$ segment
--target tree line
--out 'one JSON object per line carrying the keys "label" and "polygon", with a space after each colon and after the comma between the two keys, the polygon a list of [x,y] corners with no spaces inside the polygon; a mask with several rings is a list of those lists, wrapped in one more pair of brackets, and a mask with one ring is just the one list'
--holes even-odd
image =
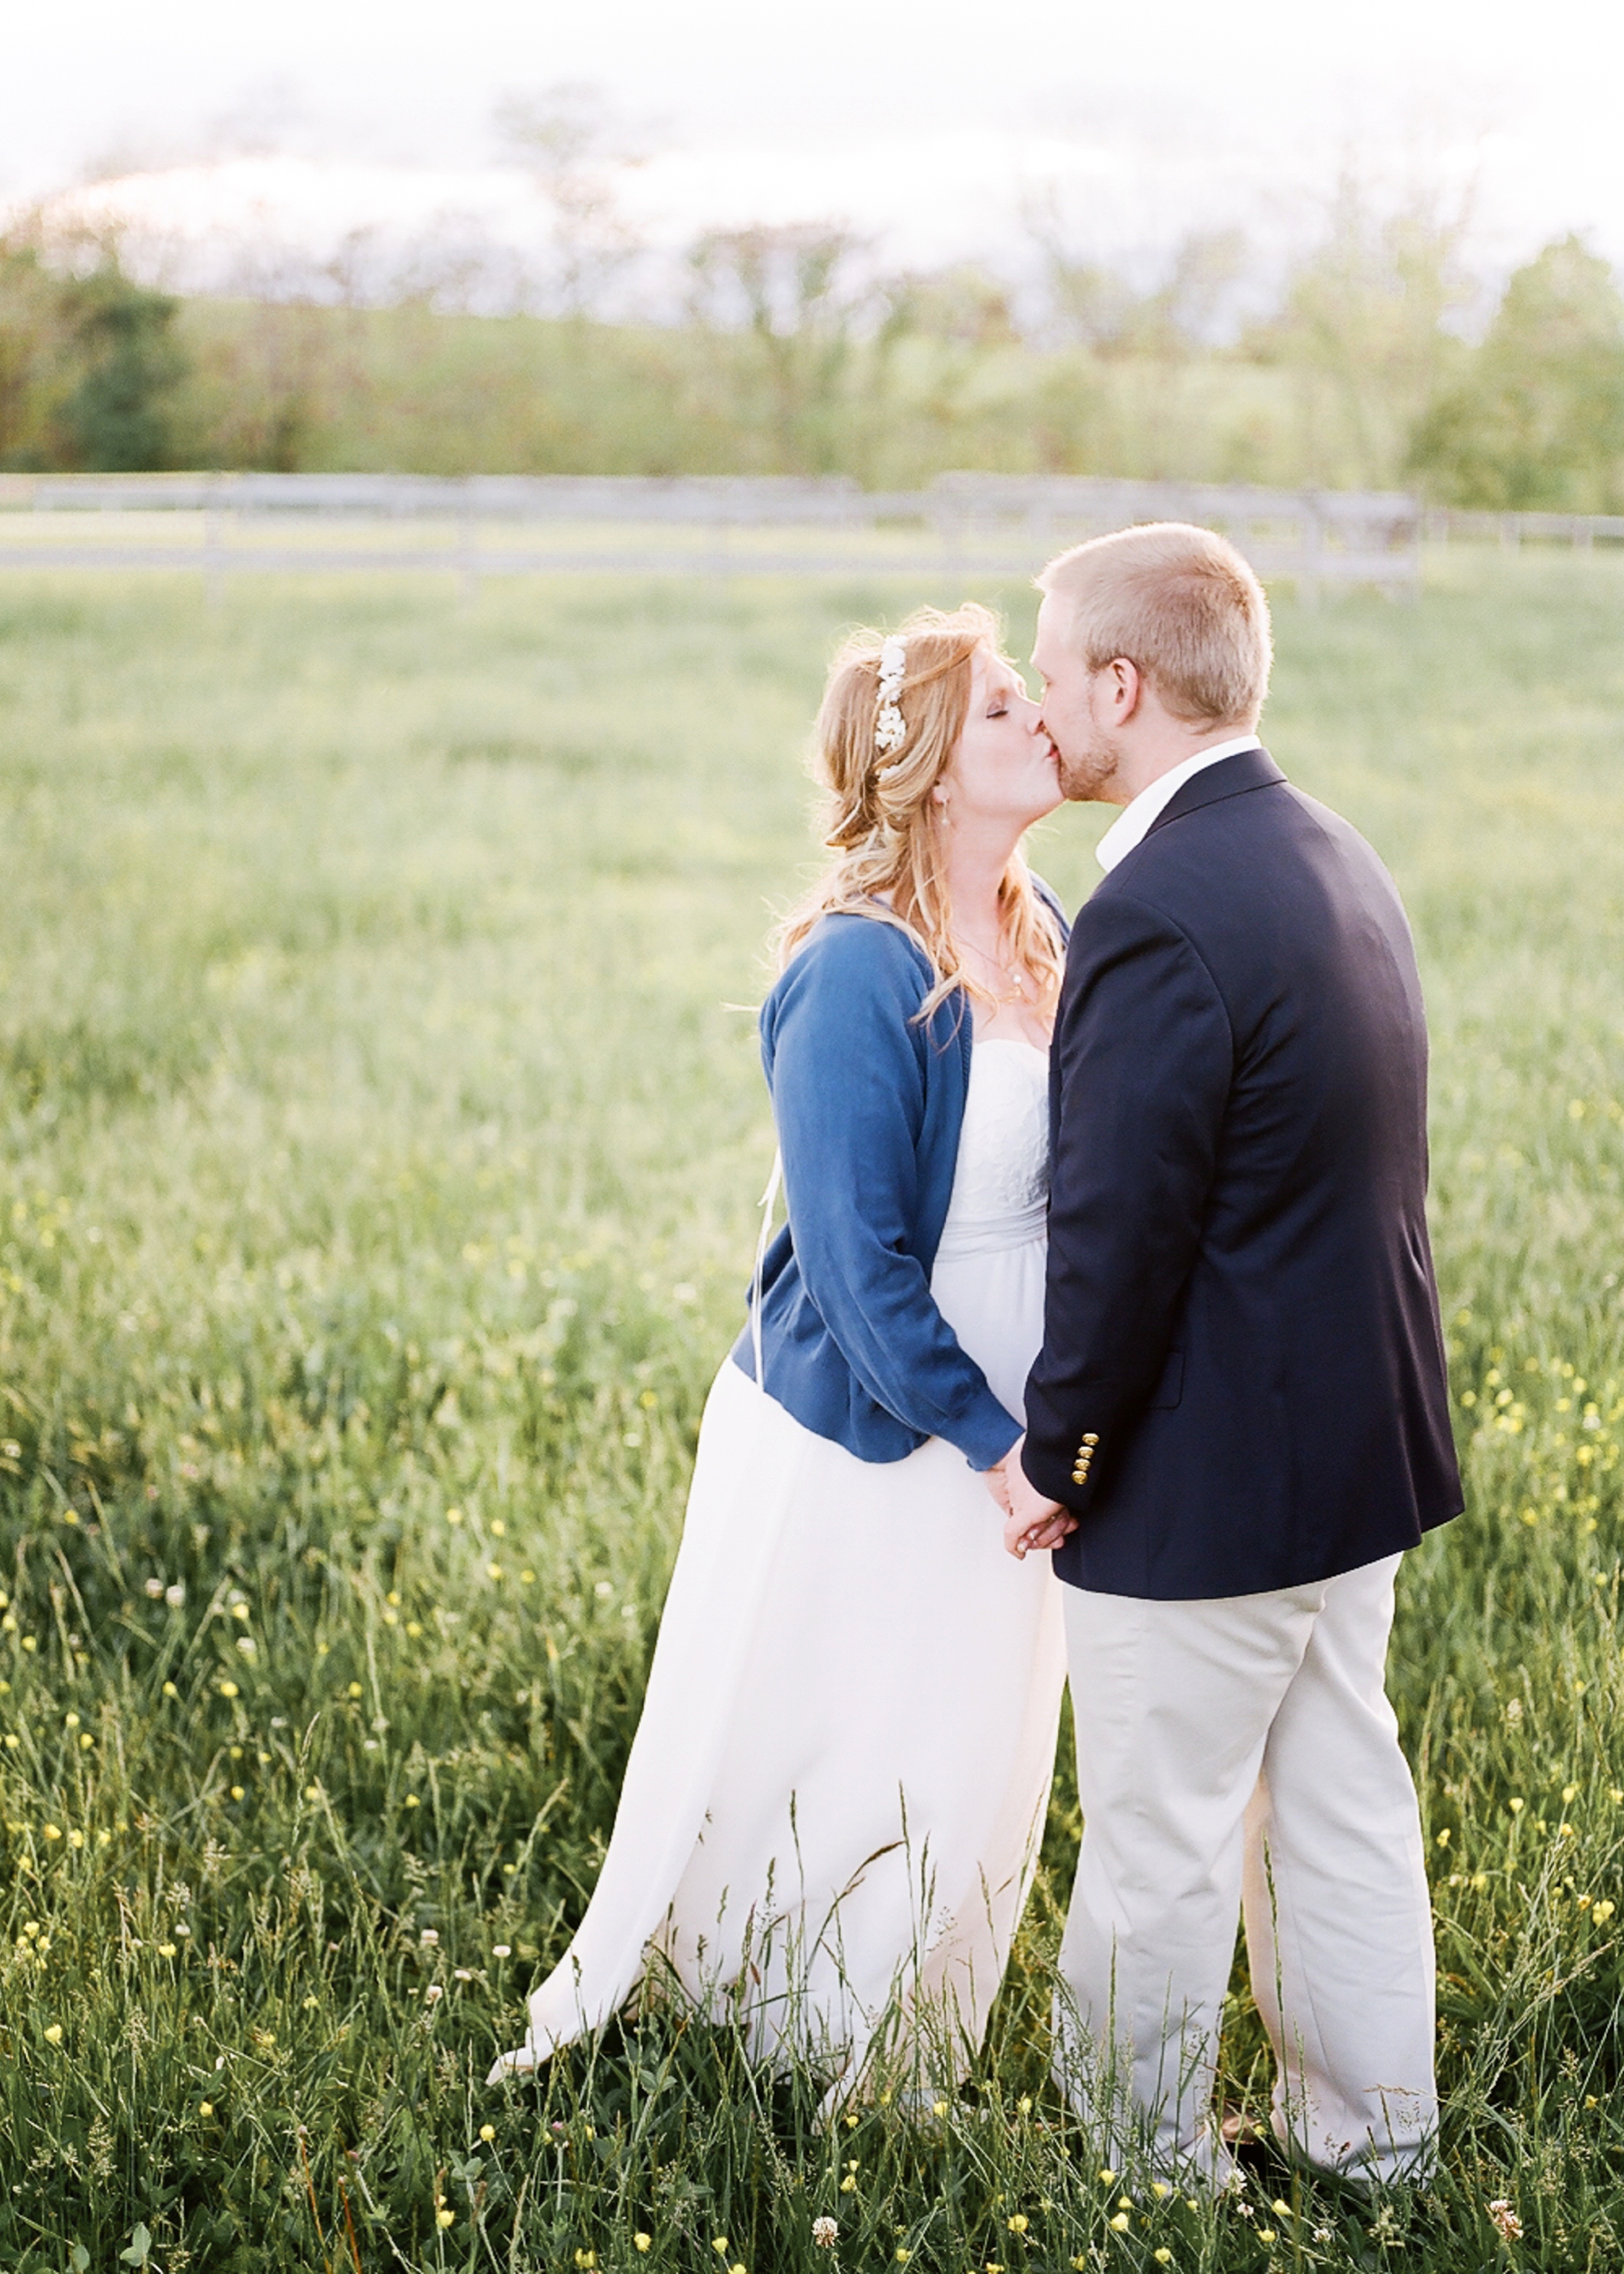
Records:
{"label": "tree line", "polygon": [[1152,289],[1072,253],[1058,224],[1034,216],[1038,287],[968,266],[907,275],[876,273],[868,248],[838,228],[767,227],[710,233],[688,252],[680,303],[653,315],[604,312],[604,282],[630,256],[612,204],[564,149],[543,147],[560,230],[555,299],[547,308],[478,313],[432,265],[390,285],[325,271],[258,296],[182,297],[133,277],[116,236],[55,243],[35,218],[0,240],[0,469],[124,471],[184,467],[550,472],[849,474],[870,487],[910,487],[952,467],[1356,486],[1410,485],[1440,503],[1494,508],[1624,511],[1624,297],[1607,261],[1574,236],[1551,244],[1511,275],[1472,337],[1456,230],[1421,213],[1377,217],[1350,193],[1318,244],[1289,271],[1267,313],[1223,328],[1222,312],[1246,275],[1247,246],[1229,232],[1189,237]]}

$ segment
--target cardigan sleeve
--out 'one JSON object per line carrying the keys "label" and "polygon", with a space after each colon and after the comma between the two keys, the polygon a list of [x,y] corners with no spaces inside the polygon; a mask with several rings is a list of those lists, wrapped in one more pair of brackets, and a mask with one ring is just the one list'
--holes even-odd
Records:
{"label": "cardigan sleeve", "polygon": [[924,993],[906,943],[868,918],[831,923],[790,966],[775,993],[771,1028],[763,1036],[794,1252],[807,1291],[856,1380],[872,1398],[911,1428],[952,1442],[977,1470],[992,1467],[1007,1453],[1020,1430],[961,1346],[931,1297],[927,1271],[910,1246],[919,1206],[916,1148],[925,1113],[928,1052],[937,1046],[915,1020]]}

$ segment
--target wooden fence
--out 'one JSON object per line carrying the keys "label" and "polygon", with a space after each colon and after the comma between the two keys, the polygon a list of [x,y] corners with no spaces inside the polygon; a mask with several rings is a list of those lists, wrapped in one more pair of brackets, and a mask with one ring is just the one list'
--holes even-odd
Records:
{"label": "wooden fence", "polygon": [[1492,541],[1510,548],[1529,542],[1555,543],[1586,551],[1598,543],[1624,543],[1624,516],[1566,514],[1545,511],[1479,512],[1432,508],[1423,516],[1424,535],[1432,541]]}
{"label": "wooden fence", "polygon": [[[854,572],[1027,576],[1053,552],[1091,534],[1147,519],[1183,519],[1224,530],[1267,579],[1289,581],[1310,599],[1327,589],[1367,584],[1396,595],[1417,589],[1422,535],[1506,535],[1507,516],[1491,516],[1492,531],[1437,523],[1402,493],[1342,493],[1087,478],[1010,477],[966,472],[943,475],[921,492],[868,493],[847,478],[433,476],[259,473],[0,476],[0,568],[118,568],[202,571],[212,586],[237,573],[377,570],[452,572],[469,584],[490,574],[570,571],[728,574]],[[1556,536],[1578,528],[1568,516],[1519,516],[1529,535]],[[1624,533],[1624,522],[1595,524],[1604,537]]]}

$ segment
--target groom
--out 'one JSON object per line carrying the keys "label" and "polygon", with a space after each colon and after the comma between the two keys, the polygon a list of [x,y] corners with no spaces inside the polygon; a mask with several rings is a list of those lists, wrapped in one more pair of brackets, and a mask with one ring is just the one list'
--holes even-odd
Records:
{"label": "groom", "polygon": [[1425,2175],[1436,2125],[1432,1935],[1417,1804],[1383,1681],[1399,1554],[1462,1508],[1425,1210],[1426,1036],[1413,945],[1395,886],[1374,853],[1345,821],[1293,788],[1257,740],[1271,658],[1267,601],[1251,568],[1222,538],[1165,523],[1124,531],[1067,552],[1046,569],[1034,657],[1066,795],[1124,807],[1097,851],[1107,875],[1076,919],[1052,1050],[1053,1162],[1045,1344],[1026,1387],[1027,1434],[1003,1468],[1011,1548],[1053,1546],[1064,1601],[1085,1833],[1064,1946],[1056,2072],[1074,2091],[1121,2096],[1157,2167],[1226,2177],[1230,2157],[1209,2104],[1238,1910],[1244,1909],[1253,1992],[1276,2053],[1274,2127],[1283,2147],[1315,2166],[1366,2179]]}

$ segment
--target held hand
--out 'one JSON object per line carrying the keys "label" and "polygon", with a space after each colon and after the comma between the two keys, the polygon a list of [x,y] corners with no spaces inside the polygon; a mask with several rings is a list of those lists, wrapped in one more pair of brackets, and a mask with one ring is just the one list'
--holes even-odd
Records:
{"label": "held hand", "polygon": [[982,1480],[995,1502],[1006,1518],[1010,1517],[1011,1510],[1007,1470],[1010,1456],[1006,1456],[1005,1460],[981,1473]]}
{"label": "held hand", "polygon": [[1077,1519],[1064,1505],[1043,1497],[1027,1479],[1019,1461],[1020,1444],[1019,1441],[1002,1465],[1004,1492],[999,1495],[1007,1511],[1004,1539],[1007,1553],[1022,1561],[1029,1551],[1050,1548],[1061,1543],[1077,1526]]}

